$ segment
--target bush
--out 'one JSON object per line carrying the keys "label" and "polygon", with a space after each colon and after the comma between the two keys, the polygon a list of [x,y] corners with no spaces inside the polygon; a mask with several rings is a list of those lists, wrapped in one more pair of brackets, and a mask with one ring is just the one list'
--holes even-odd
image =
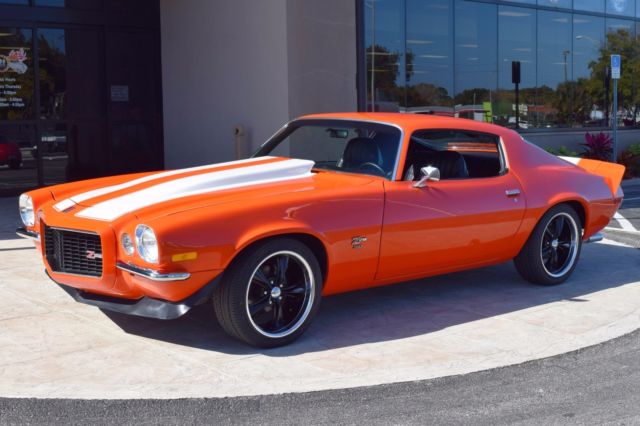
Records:
{"label": "bush", "polygon": [[560,146],[557,150],[551,147],[549,147],[545,148],[546,151],[552,154],[557,156],[578,157],[578,153],[572,150],[571,150],[565,146]]}
{"label": "bush", "polygon": [[638,157],[640,157],[640,144],[632,144],[626,149],[634,155]]}
{"label": "bush", "polygon": [[635,177],[637,175],[638,157],[628,150],[626,150],[619,154],[617,159],[617,163],[625,166],[625,172],[623,178],[628,179]]}
{"label": "bush", "polygon": [[560,148],[558,150],[558,155],[563,156],[574,157],[578,157],[578,153],[575,151],[571,150],[565,146],[560,146]]}
{"label": "bush", "polygon": [[585,133],[585,143],[579,145],[585,147],[582,153],[582,157],[592,159],[604,161],[610,161],[612,154],[612,138],[607,134],[601,132],[597,134]]}

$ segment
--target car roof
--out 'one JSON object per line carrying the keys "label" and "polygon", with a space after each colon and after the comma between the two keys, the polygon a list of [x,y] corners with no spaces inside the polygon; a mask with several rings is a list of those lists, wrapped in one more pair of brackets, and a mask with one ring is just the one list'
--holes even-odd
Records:
{"label": "car roof", "polygon": [[448,117],[428,114],[396,113],[379,112],[343,112],[339,113],[326,113],[306,115],[297,119],[332,119],[374,121],[398,126],[407,130],[411,130],[421,128],[438,128],[461,129],[489,132],[497,134],[501,134],[512,131],[504,127],[488,123],[461,118]]}

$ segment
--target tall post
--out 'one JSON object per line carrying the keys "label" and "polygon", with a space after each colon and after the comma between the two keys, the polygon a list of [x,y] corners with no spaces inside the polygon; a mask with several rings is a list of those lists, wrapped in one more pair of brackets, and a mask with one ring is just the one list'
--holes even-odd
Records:
{"label": "tall post", "polygon": [[611,77],[613,80],[613,98],[612,131],[613,137],[612,158],[612,162],[616,163],[617,159],[617,147],[618,143],[617,132],[617,123],[618,101],[618,81],[621,76],[621,56],[618,54],[613,54],[611,57]]}
{"label": "tall post", "polygon": [[520,61],[512,61],[512,82],[515,86],[515,128],[519,130],[519,121],[520,123],[519,116],[519,85],[521,78]]}
{"label": "tall post", "polygon": [[609,66],[605,66],[604,84],[604,88],[605,94],[604,98],[605,116],[605,127],[609,127],[610,107],[609,109],[610,88],[611,70]]}
{"label": "tall post", "polygon": [[617,88],[618,84],[618,78],[613,79],[613,109],[612,128],[613,138],[612,157],[612,162],[617,162],[617,122],[618,100],[618,92]]}
{"label": "tall post", "polygon": [[519,83],[515,83],[515,128],[519,130]]}
{"label": "tall post", "polygon": [[376,53],[375,48],[376,50],[375,31],[375,1],[371,1],[372,17],[372,33],[371,31],[372,39],[371,62],[371,111],[375,113],[375,57]]}

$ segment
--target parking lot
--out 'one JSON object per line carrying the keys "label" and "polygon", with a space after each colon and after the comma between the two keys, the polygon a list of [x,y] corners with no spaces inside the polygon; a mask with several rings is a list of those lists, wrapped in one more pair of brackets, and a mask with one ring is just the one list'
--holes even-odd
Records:
{"label": "parking lot", "polygon": [[229,339],[218,326],[208,304],[177,320],[167,322],[123,316],[76,303],[45,276],[39,256],[28,241],[14,238],[13,231],[18,220],[14,199],[1,199],[0,204],[0,336],[0,397],[74,398],[177,398],[239,396],[314,391],[420,380],[462,374],[544,358],[603,342],[636,330],[640,325],[640,259],[638,250],[612,241],[586,245],[576,272],[566,285],[544,288],[522,282],[510,262],[503,265],[327,298],[314,325],[301,340],[290,346],[272,350],[255,350]]}
{"label": "parking lot", "polygon": [[623,203],[618,213],[607,228],[606,233],[608,237],[629,245],[640,248],[640,178],[624,182],[623,185],[625,196]]}

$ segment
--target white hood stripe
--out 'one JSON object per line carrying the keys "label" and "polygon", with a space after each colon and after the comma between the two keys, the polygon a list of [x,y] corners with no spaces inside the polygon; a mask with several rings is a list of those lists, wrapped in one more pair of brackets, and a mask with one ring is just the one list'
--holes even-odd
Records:
{"label": "white hood stripe", "polygon": [[137,210],[167,201],[179,198],[229,189],[302,178],[311,176],[311,170],[315,163],[313,161],[292,159],[288,160],[220,171],[186,177],[162,183],[103,202],[79,212],[75,216],[106,221],[112,221],[119,217]]}
{"label": "white hood stripe", "polygon": [[159,179],[176,175],[192,172],[211,169],[212,170],[235,165],[250,163],[272,158],[274,157],[265,156],[261,157],[245,159],[210,165],[198,166],[184,169],[180,169],[157,173],[120,184],[97,189],[83,193],[75,195],[54,205],[55,209],[59,211],[64,211],[73,206],[87,200],[125,189],[148,182]]}

